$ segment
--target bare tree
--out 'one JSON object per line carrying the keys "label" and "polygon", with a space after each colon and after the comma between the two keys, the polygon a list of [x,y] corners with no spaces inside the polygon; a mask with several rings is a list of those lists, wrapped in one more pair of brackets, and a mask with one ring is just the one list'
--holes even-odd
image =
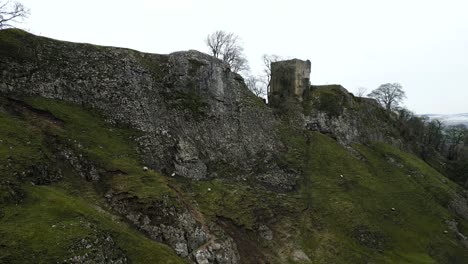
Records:
{"label": "bare tree", "polygon": [[232,33],[227,33],[224,31],[217,31],[213,33],[209,35],[208,35],[205,41],[207,45],[210,49],[211,54],[215,57],[220,58],[222,52],[228,42],[235,42],[237,41],[237,37]]}
{"label": "bare tree", "polygon": [[245,80],[245,82],[249,90],[253,92],[256,96],[261,97],[267,96],[266,95],[265,86],[262,85],[261,83],[262,83],[259,77],[254,76],[250,75]]}
{"label": "bare tree", "polygon": [[5,2],[0,0],[0,29],[6,28],[13,27],[12,23],[18,23],[29,16],[29,9],[28,9],[22,4],[18,2],[5,1]]}
{"label": "bare tree", "polygon": [[367,93],[368,89],[364,87],[360,86],[362,87],[357,87],[355,91],[355,95],[359,97],[364,97]]}
{"label": "bare tree", "polygon": [[225,48],[222,53],[223,57],[222,59],[230,65],[232,71],[238,73],[249,70],[248,62],[246,58],[243,53],[243,48],[239,45],[236,43],[232,43],[232,42],[226,44]]}
{"label": "bare tree", "polygon": [[458,125],[456,125],[448,126],[446,130],[445,130],[448,147],[448,153],[447,158],[450,160],[456,160],[458,156],[458,153],[460,148],[464,142],[463,141],[468,133],[466,126],[462,124]]}
{"label": "bare tree", "polygon": [[262,77],[262,83],[263,81],[265,88],[266,86],[266,93],[268,93],[270,89],[271,73],[271,63],[283,60],[285,59],[275,54],[264,54],[262,57],[263,62],[264,66],[263,71],[264,75]]}
{"label": "bare tree", "polygon": [[230,65],[232,71],[238,73],[249,70],[248,61],[244,54],[244,50],[240,42],[240,38],[236,35],[232,33],[228,33],[224,31],[217,31],[207,36],[206,41],[205,39],[206,44],[210,50],[211,55],[218,58],[222,60]]}
{"label": "bare tree", "polygon": [[381,85],[370,93],[369,92],[368,96],[374,98],[381,104],[385,107],[387,111],[390,111],[397,107],[406,96],[400,83],[387,83]]}
{"label": "bare tree", "polygon": [[443,132],[445,128],[443,122],[437,119],[434,119],[429,122],[426,126],[426,132],[424,137],[423,140],[424,143],[433,147],[434,149],[439,150],[443,141]]}

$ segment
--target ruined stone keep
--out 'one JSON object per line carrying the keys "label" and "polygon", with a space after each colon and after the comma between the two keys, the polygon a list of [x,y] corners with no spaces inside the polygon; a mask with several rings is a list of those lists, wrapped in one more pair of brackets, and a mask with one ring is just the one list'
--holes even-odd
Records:
{"label": "ruined stone keep", "polygon": [[283,102],[287,99],[294,98],[301,102],[303,98],[303,94],[310,88],[310,80],[311,64],[310,60],[304,61],[297,59],[291,59],[293,60],[280,61],[271,63],[271,75],[270,90],[268,94],[268,100],[270,105],[275,106]]}

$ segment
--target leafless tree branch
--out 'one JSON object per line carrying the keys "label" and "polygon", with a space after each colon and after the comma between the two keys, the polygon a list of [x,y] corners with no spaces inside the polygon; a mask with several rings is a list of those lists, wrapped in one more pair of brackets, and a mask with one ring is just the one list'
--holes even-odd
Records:
{"label": "leafless tree branch", "polygon": [[245,80],[245,82],[250,91],[252,91],[255,95],[259,97],[263,97],[267,95],[266,94],[265,86],[261,85],[261,82],[259,78],[254,76],[248,76]]}
{"label": "leafless tree branch", "polygon": [[284,58],[280,56],[273,54],[264,54],[262,57],[263,62],[264,66],[263,73],[264,71],[264,77],[263,75],[262,81],[264,84],[266,88],[266,92],[268,93],[270,89],[271,73],[271,63],[279,61],[284,60]]}
{"label": "leafless tree branch", "polygon": [[27,8],[22,4],[18,2],[4,1],[6,2],[0,1],[0,29],[6,28],[13,27],[13,23],[18,23],[22,22],[22,20],[28,17],[30,13],[29,9]]}
{"label": "leafless tree branch", "polygon": [[355,91],[355,96],[362,97],[364,97],[367,93],[368,89],[364,87],[360,86],[362,87],[357,87]]}
{"label": "leafless tree branch", "polygon": [[249,68],[247,58],[245,57],[243,48],[241,44],[238,36],[232,33],[228,33],[224,31],[216,31],[206,37],[205,42],[210,50],[211,55],[215,57],[219,58],[230,65],[232,71],[238,73],[248,71]]}

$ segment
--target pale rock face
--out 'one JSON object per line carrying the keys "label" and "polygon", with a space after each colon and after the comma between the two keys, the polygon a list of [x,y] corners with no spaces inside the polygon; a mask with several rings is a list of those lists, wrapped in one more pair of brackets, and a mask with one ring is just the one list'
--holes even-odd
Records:
{"label": "pale rock face", "polygon": [[[178,52],[167,55],[145,54],[130,50],[60,42],[50,40],[42,45],[33,59],[21,61],[0,61],[0,95],[18,98],[36,96],[57,99],[94,108],[101,113],[109,124],[129,126],[141,132],[140,136],[134,139],[147,170],[153,169],[167,176],[179,176],[194,180],[227,176],[216,167],[225,166],[238,172],[232,179],[252,182],[280,192],[294,190],[301,173],[278,163],[278,159],[286,147],[282,142],[279,133],[280,122],[273,110],[252,94],[245,85],[241,76],[231,72],[227,65],[218,59],[196,51]],[[104,195],[111,209],[126,219],[153,240],[162,242],[173,248],[178,255],[199,264],[233,264],[241,262],[236,243],[223,229],[215,224],[208,226],[197,218],[189,206],[174,207],[165,198],[149,202],[127,193],[110,191]],[[298,116],[300,127],[330,134],[344,145],[359,142],[365,137],[372,139],[384,139],[385,135],[377,128],[372,127],[366,131],[358,126],[359,120],[368,116],[355,116],[353,112],[345,109],[339,116],[330,117],[325,113],[317,111]],[[302,102],[304,92],[309,88],[310,62],[295,61],[296,66],[291,77],[290,95]],[[64,148],[61,154],[80,175],[90,181],[100,181],[98,168]],[[273,230],[262,224],[257,231],[259,236],[267,241],[274,240]],[[302,250],[295,250],[292,258],[298,261],[310,261]],[[256,171],[260,163],[263,170]]]}
{"label": "pale rock face", "polygon": [[199,159],[198,155],[198,151],[194,145],[183,139],[180,139],[177,147],[177,151],[174,163],[174,167],[177,175],[199,180],[207,177],[207,168],[206,164]]}
{"label": "pale rock face", "polygon": [[185,243],[179,242],[177,243],[176,243],[174,248],[176,252],[176,254],[183,257],[187,257],[189,253],[188,250],[187,245]]}
{"label": "pale rock face", "polygon": [[273,240],[273,233],[271,229],[267,226],[262,224],[262,225],[259,226],[259,233],[262,238],[266,240]]}
{"label": "pale rock face", "polygon": [[452,199],[449,204],[449,208],[456,213],[456,214],[465,219],[468,220],[468,190],[464,192],[459,194],[454,195],[453,201]]}
{"label": "pale rock face", "polygon": [[297,249],[292,252],[292,254],[293,260],[304,263],[310,263],[311,261],[307,255],[301,250],[299,249]]}
{"label": "pale rock face", "polygon": [[247,174],[258,162],[257,158],[271,165],[266,173],[272,181],[259,177],[259,183],[279,189],[291,189],[296,183],[296,176],[284,171],[277,166],[274,158],[282,146],[276,131],[277,121],[269,108],[265,105],[248,90],[240,76],[231,72],[226,63],[197,51],[178,52],[167,55],[145,54],[130,50],[114,48],[93,48],[88,45],[51,41],[43,45],[39,51],[38,58],[54,58],[62,63],[43,59],[38,61],[12,61],[0,66],[2,73],[0,80],[0,93],[15,97],[32,96],[40,96],[62,100],[92,107],[100,111],[110,124],[126,124],[144,132],[136,141],[148,167],[166,174],[174,172],[181,176],[194,179],[218,176],[210,169],[220,163],[243,169]]}
{"label": "pale rock face", "polygon": [[[194,257],[197,264],[208,263],[230,264],[241,263],[239,255],[237,253],[237,249],[233,240],[232,239],[228,239],[221,242],[219,241],[212,241],[203,247],[194,252]],[[236,250],[229,251],[223,250],[223,248],[232,248]]]}
{"label": "pale rock face", "polygon": [[71,256],[68,258],[63,260],[63,263],[74,263],[78,264],[87,263],[106,263],[123,264],[132,262],[125,256],[124,251],[118,247],[113,238],[110,234],[97,230],[97,227],[91,223],[83,221],[80,223],[95,234],[94,237],[89,237],[76,241],[68,250]]}
{"label": "pale rock face", "polygon": [[325,112],[319,112],[313,115],[305,116],[305,126],[310,128],[312,130],[317,130],[322,133],[335,135],[340,142],[344,144],[349,144],[353,142],[357,142],[360,136],[355,125],[351,123],[353,121],[348,119],[343,116],[339,116],[334,118],[329,118]]}
{"label": "pale rock face", "polygon": [[[376,141],[385,142],[393,145],[397,147],[403,147],[401,140],[392,136],[398,133],[394,130],[396,129],[380,119],[384,110],[375,100],[367,98],[356,98],[340,85],[324,85],[322,86],[311,86],[311,92],[315,89],[331,90],[335,95],[333,104],[337,104],[337,113],[332,113],[318,109],[314,109],[303,114],[303,124],[306,129],[329,135],[334,138],[342,145],[346,147],[354,156],[360,155],[351,148],[352,144]],[[312,105],[320,104],[320,99],[312,97],[308,99]]]}
{"label": "pale rock face", "polygon": [[[254,175],[253,180],[267,187],[282,190],[291,190],[296,184],[298,175],[277,166],[275,158],[283,146],[277,133],[278,122],[269,108],[249,91],[240,76],[231,72],[226,64],[219,60],[197,51],[179,52],[167,55],[145,54],[125,49],[98,47],[90,45],[61,42],[50,40],[41,46],[36,57],[29,61],[0,61],[0,94],[18,99],[28,96],[40,96],[91,107],[99,111],[110,124],[130,126],[142,132],[141,136],[134,139],[147,167],[141,170],[153,169],[167,176],[175,175],[197,180],[225,176],[216,173],[216,164],[224,164],[243,172],[239,177]],[[115,193],[111,191],[105,196],[111,208],[153,239],[165,243],[173,248],[179,256],[193,259],[200,263],[217,263],[234,264],[240,261],[235,242],[226,234],[221,235],[222,239],[210,240],[213,235],[211,229],[198,222],[188,208],[175,208],[164,201],[148,204],[126,193]],[[98,168],[65,149],[62,155],[88,180],[99,181]],[[256,176],[251,172],[259,162],[267,164],[262,175]]]}

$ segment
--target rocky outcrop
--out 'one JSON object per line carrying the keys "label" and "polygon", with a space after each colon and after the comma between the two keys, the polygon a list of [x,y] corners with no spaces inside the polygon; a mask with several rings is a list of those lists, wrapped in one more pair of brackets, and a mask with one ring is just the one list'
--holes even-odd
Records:
{"label": "rocky outcrop", "polygon": [[457,222],[454,220],[447,220],[446,223],[449,229],[454,233],[457,238],[465,248],[468,248],[468,237],[461,233],[458,227],[458,222]]}
{"label": "rocky outcrop", "polygon": [[104,233],[99,233],[95,230],[92,230],[97,234],[92,237],[87,237],[75,242],[69,249],[69,253],[74,256],[67,259],[63,260],[63,263],[83,264],[100,263],[104,263],[123,264],[130,263],[128,259],[125,255],[122,249],[118,248],[113,240],[112,235]]}
{"label": "rocky outcrop", "polygon": [[449,203],[449,208],[459,216],[466,220],[468,220],[468,190],[467,192],[466,190],[461,193],[457,194],[454,195],[452,200]]}
{"label": "rocky outcrop", "polygon": [[[276,133],[278,124],[271,110],[248,90],[240,76],[230,71],[229,67],[220,60],[196,51],[179,52],[167,55],[146,54],[126,49],[99,47],[87,44],[67,43],[34,36],[18,30],[5,30],[0,33],[17,41],[4,43],[12,52],[0,55],[0,94],[6,97],[19,99],[34,96],[56,99],[92,108],[101,113],[109,124],[135,128],[142,133],[135,139],[139,152],[148,166],[168,176],[179,176],[194,180],[222,177],[246,180],[274,189],[284,191],[294,189],[298,177],[297,173],[283,170],[276,162],[276,158],[284,147]],[[188,258],[197,263],[240,263],[235,241],[214,225],[207,226],[196,219],[193,212],[183,205],[175,205],[167,199],[146,201],[125,193],[115,193],[111,189],[104,195],[112,210],[122,216],[152,239],[163,242],[171,246],[179,256]],[[79,153],[79,147],[69,149],[64,142],[55,155],[65,162],[84,179],[95,182],[100,181],[102,169],[96,166]],[[75,263],[87,263],[88,256],[78,256],[67,261]],[[220,166],[230,168],[229,173],[219,170]],[[257,164],[263,164],[261,173],[257,171]]]}
{"label": "rocky outcrop", "polygon": [[164,200],[146,202],[126,193],[116,193],[109,192],[105,196],[113,210],[123,216],[133,224],[140,230],[145,233],[151,238],[157,241],[163,242],[171,246],[179,256],[192,259],[198,264],[205,263],[211,263],[230,264],[239,263],[239,257],[237,251],[236,245],[232,239],[225,234],[220,235],[216,235],[210,230],[214,230],[215,234],[223,231],[215,226],[207,227],[200,223],[186,208],[169,204],[170,200],[167,196]]}
{"label": "rocky outcrop", "polygon": [[392,125],[394,121],[389,119],[389,115],[385,111],[374,99],[355,97],[340,85],[323,85],[321,86],[312,86],[311,91],[303,103],[305,109],[304,114],[304,124],[307,129],[320,132],[331,136],[337,140],[340,144],[347,146],[357,143],[362,143],[374,141],[378,141],[385,142],[399,147],[403,144],[398,140],[399,134]]}
{"label": "rocky outcrop", "polygon": [[[395,224],[411,233],[401,255],[431,256],[423,250],[432,246],[427,230],[441,230],[441,216],[446,217],[439,200],[454,186],[432,190],[431,180],[441,176],[430,168],[405,157],[396,150],[385,150],[375,146],[352,149],[354,144],[382,141],[399,146],[403,139],[394,118],[372,100],[355,97],[339,85],[310,86],[308,79],[310,64],[294,60],[279,79],[278,104],[268,107],[248,90],[240,76],[231,72],[223,62],[197,51],[178,52],[167,55],[147,54],[125,49],[62,42],[34,36],[18,30],[0,30],[0,110],[18,129],[1,131],[6,138],[18,133],[16,148],[32,138],[41,137],[36,150],[12,157],[8,152],[12,147],[5,144],[2,166],[8,175],[0,180],[0,205],[36,200],[50,206],[56,198],[41,201],[42,194],[57,191],[71,200],[64,200],[71,206],[62,212],[62,205],[47,211],[60,221],[62,214],[70,218],[83,217],[78,226],[85,233],[77,233],[68,245],[51,240],[49,244],[67,252],[57,261],[72,263],[129,263],[142,254],[132,253],[127,243],[140,240],[123,240],[117,231],[124,227],[133,227],[145,241],[153,245],[147,238],[169,245],[173,250],[148,250],[158,257],[167,258],[166,251],[174,258],[183,257],[186,262],[201,264],[312,262],[380,262],[397,256],[387,250],[399,246],[401,232],[391,233]],[[15,254],[6,258],[21,259],[28,248],[18,250],[17,234],[7,227],[1,232],[10,235],[7,249]],[[465,220],[456,217],[447,226],[466,246]],[[453,212],[466,219],[466,195],[455,197],[448,205]],[[24,207],[0,208],[0,219],[11,219],[11,226],[16,227],[16,219],[27,218],[15,213]],[[50,225],[40,210],[47,208],[40,203],[36,217],[28,219],[32,223],[38,219]],[[30,184],[52,184],[30,200],[32,192],[44,186],[21,187]],[[447,236],[436,240],[443,242],[440,251],[455,245]],[[75,195],[93,207],[75,208]],[[97,221],[96,211],[106,213],[106,221]],[[425,225],[421,229],[413,213],[421,215]],[[36,133],[22,135],[24,124]],[[28,96],[56,99],[64,102],[36,98],[21,101]],[[108,229],[112,221],[128,223]],[[40,153],[40,159],[30,161],[31,153]],[[394,215],[381,214],[384,207],[390,208]],[[15,161],[29,161],[15,170]],[[360,203],[363,197],[372,197],[372,203]],[[428,176],[422,181],[414,180],[414,175]],[[341,146],[328,137],[309,131],[316,131],[334,138]],[[425,209],[430,206],[437,209],[437,214]],[[342,146],[361,161],[349,156]],[[54,222],[50,229],[60,226]],[[435,256],[443,260],[451,257]],[[296,75],[289,79],[288,72]]]}
{"label": "rocky outcrop", "polygon": [[[178,52],[167,55],[145,54],[132,50],[62,42],[34,36],[18,30],[7,30],[0,33],[17,41],[3,43],[11,52],[0,57],[0,95],[18,99],[30,96],[38,96],[70,102],[98,110],[110,124],[135,128],[141,132],[136,141],[139,153],[149,167],[169,176],[179,176],[192,180],[223,178],[255,183],[274,190],[287,191],[295,189],[300,172],[278,163],[285,148],[278,133],[280,122],[271,109],[247,89],[241,76],[230,71],[229,66],[214,57],[195,51]],[[238,263],[239,257],[234,241],[217,226],[207,226],[195,218],[194,211],[180,203],[177,207],[167,199],[146,201],[125,193],[109,190],[105,195],[111,208],[153,239],[170,245],[180,256],[190,258],[198,263]],[[357,121],[347,107],[354,100],[344,93],[343,104],[330,110],[323,104],[319,104],[318,111],[305,112],[300,129],[304,127],[333,135],[342,143],[353,143],[359,137]],[[89,161],[74,149],[63,147],[56,154],[84,179],[95,182],[100,180],[102,170]],[[308,81],[310,62],[306,62],[292,82],[300,88],[299,93],[309,92]],[[273,235],[270,229],[262,228],[261,236],[271,240]],[[59,125],[63,125],[61,120],[48,116]],[[304,94],[304,104],[310,102],[308,94]],[[328,116],[334,111],[342,111],[338,116]]]}
{"label": "rocky outcrop", "polygon": [[[174,173],[192,179],[201,179],[209,177],[224,177],[211,169],[220,163],[242,170],[247,175],[259,161],[275,164],[274,157],[282,146],[275,132],[277,123],[269,108],[248,90],[240,76],[230,71],[229,67],[220,60],[196,51],[178,52],[167,55],[146,54],[126,49],[100,47],[87,44],[74,44],[33,36],[19,30],[4,30],[0,34],[7,34],[21,43],[21,56],[2,56],[0,60],[0,93],[13,97],[38,96],[62,100],[94,108],[100,111],[110,123],[133,127],[145,133],[137,139],[140,153],[151,167],[169,175]],[[265,173],[273,180],[269,181],[261,176],[260,183],[289,190],[295,184],[295,177],[273,165]]]}

